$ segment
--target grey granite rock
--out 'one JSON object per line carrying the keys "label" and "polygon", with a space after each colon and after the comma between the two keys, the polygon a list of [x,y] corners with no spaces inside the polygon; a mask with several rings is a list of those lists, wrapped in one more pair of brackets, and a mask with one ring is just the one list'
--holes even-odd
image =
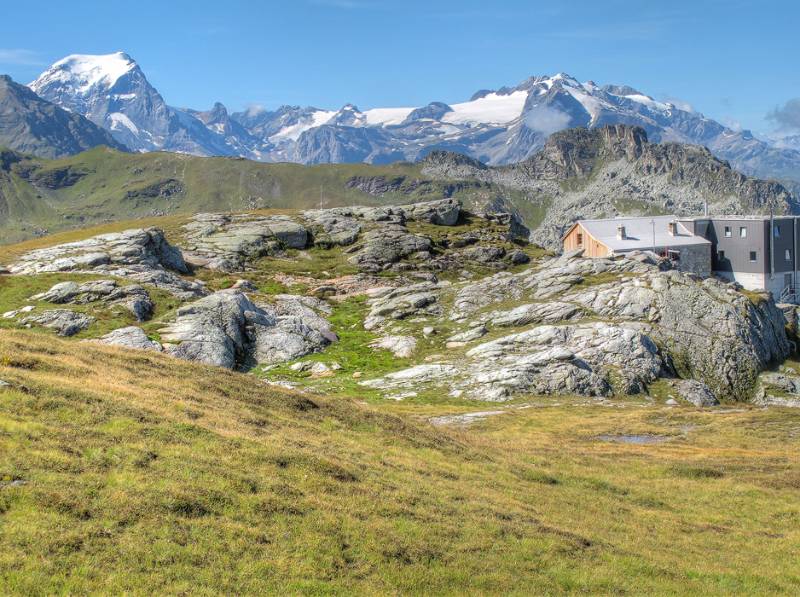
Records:
{"label": "grey granite rock", "polygon": [[126,308],[136,317],[137,321],[143,321],[149,318],[153,313],[154,305],[146,289],[139,285],[132,285],[120,287],[115,280],[94,280],[81,284],[69,281],[56,284],[48,291],[32,296],[32,300],[46,301],[58,304],[85,304],[100,301],[107,304],[118,304]]}
{"label": "grey granite rock", "polygon": [[682,399],[698,407],[709,407],[719,405],[719,402],[713,392],[703,383],[699,381],[691,379],[679,379],[677,380],[671,380],[670,384],[679,396]]}
{"label": "grey granite rock", "polygon": [[304,226],[287,216],[256,216],[248,214],[197,214],[184,228],[186,238],[184,244],[193,263],[224,271],[242,271],[252,260],[268,255],[274,255],[287,248],[304,249],[308,242],[308,232]]}
{"label": "grey granite rock", "polygon": [[319,299],[294,295],[277,295],[272,306],[260,305],[266,312],[274,314],[275,325],[258,327],[254,338],[253,357],[256,362],[263,364],[271,364],[292,360],[313,352],[320,352],[326,345],[339,340],[325,316],[331,313],[330,305]]}
{"label": "grey granite rock", "polygon": [[225,290],[213,294],[180,308],[175,321],[161,330],[166,352],[177,357],[229,368],[249,368],[257,364],[270,364],[290,360],[319,350],[337,339],[328,322],[319,312],[325,313],[327,305],[313,298],[279,294],[274,305],[257,305],[241,292],[234,290]]}
{"label": "grey granite rock", "polygon": [[175,322],[166,326],[160,332],[167,353],[177,357],[232,369],[243,365],[248,359],[247,347],[250,342],[250,329],[260,326],[265,327],[274,326],[276,322],[274,316],[261,310],[239,291],[221,291],[205,297],[178,309]]}
{"label": "grey granite rock", "polygon": [[362,229],[362,225],[350,210],[345,209],[311,210],[303,213],[315,246],[326,248],[334,246],[347,246],[353,244],[357,239]]}
{"label": "grey granite rock", "polygon": [[109,345],[142,350],[161,352],[162,348],[161,344],[148,338],[144,331],[136,325],[117,329],[101,337],[98,342]]}
{"label": "grey granite rock", "polygon": [[433,247],[432,242],[429,238],[411,233],[403,226],[399,224],[387,224],[377,229],[371,230],[364,234],[362,248],[347,261],[357,266],[361,270],[367,272],[378,272],[403,258],[421,251],[430,251]]}
{"label": "grey granite rock", "polygon": [[417,341],[413,336],[393,335],[388,335],[380,338],[370,343],[369,347],[384,349],[390,351],[395,357],[402,358],[410,358],[413,354],[417,345]]}
{"label": "grey granite rock", "polygon": [[50,310],[44,311],[27,317],[20,321],[23,324],[35,324],[55,330],[61,336],[68,337],[76,334],[83,330],[87,329],[95,320],[95,318],[69,310],[63,309]]}
{"label": "grey granite rock", "polygon": [[180,251],[168,243],[162,231],[157,228],[127,230],[123,232],[101,235],[84,240],[35,250],[21,256],[9,269],[14,275],[29,275],[41,273],[70,272],[114,276],[152,285],[166,290],[182,300],[188,300],[206,294],[203,284],[181,278],[178,274],[189,274],[189,269]]}
{"label": "grey granite rock", "polygon": [[439,285],[428,282],[394,288],[389,288],[372,298],[368,299],[369,311],[365,319],[364,326],[367,330],[376,329],[385,322],[391,320],[400,320],[412,316],[424,314],[430,315],[440,313],[441,309],[438,303],[438,297]]}
{"label": "grey granite rock", "polygon": [[582,311],[578,304],[554,301],[521,305],[510,310],[493,312],[488,315],[488,321],[492,326],[505,327],[516,327],[523,326],[533,323],[554,323],[568,320],[580,315]]}
{"label": "grey granite rock", "polygon": [[457,224],[461,213],[461,205],[459,201],[452,199],[445,199],[441,200],[406,205],[399,207],[404,211],[406,219],[424,222],[442,226],[453,226]]}

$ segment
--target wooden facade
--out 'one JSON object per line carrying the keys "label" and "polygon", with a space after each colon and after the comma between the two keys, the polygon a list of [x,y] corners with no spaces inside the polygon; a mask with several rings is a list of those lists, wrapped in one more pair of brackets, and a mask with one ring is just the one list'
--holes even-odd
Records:
{"label": "wooden facade", "polygon": [[566,252],[581,248],[584,249],[584,256],[589,257],[607,257],[611,255],[611,250],[604,244],[591,236],[580,223],[575,223],[563,239],[563,250]]}

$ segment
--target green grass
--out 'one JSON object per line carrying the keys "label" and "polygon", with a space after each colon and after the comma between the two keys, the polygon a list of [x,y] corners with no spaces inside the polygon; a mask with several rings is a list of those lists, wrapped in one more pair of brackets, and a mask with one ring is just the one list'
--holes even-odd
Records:
{"label": "green grass", "polygon": [[[298,360],[305,362],[339,363],[341,369],[334,372],[334,376],[329,378],[311,379],[309,372],[295,372],[290,369],[290,363],[284,364],[266,371],[256,370],[256,374],[271,380],[287,380],[311,385],[325,391],[326,395],[339,396],[356,396],[378,399],[378,392],[360,386],[357,382],[411,366],[413,360],[396,358],[387,350],[371,348],[369,344],[379,336],[375,333],[365,330],[363,326],[363,319],[366,312],[365,297],[362,296],[348,299],[336,305],[332,314],[328,319],[340,340],[327,347],[323,353],[313,354]],[[355,379],[352,374],[361,374]]]}
{"label": "green grass", "polygon": [[[108,276],[85,275],[79,274],[60,273],[28,276],[0,276],[0,314],[29,305],[37,307],[29,315],[34,315],[45,310],[65,309],[88,314],[96,319],[87,329],[75,334],[74,339],[97,338],[117,328],[133,325],[141,325],[150,336],[155,337],[162,322],[169,318],[180,305],[180,301],[165,291],[151,287],[146,287],[155,306],[152,319],[144,324],[139,324],[131,312],[119,305],[107,305],[99,301],[85,304],[57,304],[44,301],[31,301],[30,297],[48,290],[57,283],[68,281],[83,282],[95,279],[108,279]],[[28,314],[22,314],[12,319],[0,318],[0,328],[14,329],[20,327],[22,321]],[[53,335],[53,330],[34,325],[32,330]],[[117,280],[122,287],[131,284],[129,280]]]}
{"label": "green grass", "polygon": [[[306,593],[347,594],[621,593],[640,594],[796,594],[800,589],[795,555],[800,547],[800,449],[800,412],[778,409],[697,410],[631,404],[628,408],[604,408],[559,400],[565,406],[512,409],[461,430],[434,429],[415,417],[464,411],[463,407],[386,402],[378,409],[344,397],[303,396],[269,387],[254,377],[178,361],[159,355],[73,343],[28,332],[0,330],[0,377],[13,385],[0,391],[0,589],[3,594],[220,594]],[[599,435],[658,434],[670,441],[646,446],[598,441]]]}
{"label": "green grass", "polygon": [[[134,219],[147,219],[160,215],[184,216],[203,211],[248,211],[273,208],[294,209],[356,205],[394,204],[437,199],[445,196],[449,182],[432,180],[421,175],[420,166],[403,162],[388,165],[340,164],[305,166],[291,163],[267,164],[232,158],[204,158],[179,154],[158,152],[142,154],[118,152],[107,148],[96,148],[71,157],[55,160],[27,158],[0,173],[0,212],[5,216],[0,223],[0,243],[11,243],[63,230]],[[357,176],[421,182],[415,189],[401,185],[400,190],[377,197],[348,186],[347,182]],[[41,183],[54,173],[68,169],[85,173],[74,185],[50,189]],[[499,193],[498,189],[478,187],[462,189],[457,196],[468,203],[486,193]],[[169,196],[149,196],[141,190],[167,184],[171,190]]]}
{"label": "green grass", "polygon": [[618,214],[634,216],[655,216],[666,215],[669,213],[656,203],[628,198],[619,198],[611,201]]}

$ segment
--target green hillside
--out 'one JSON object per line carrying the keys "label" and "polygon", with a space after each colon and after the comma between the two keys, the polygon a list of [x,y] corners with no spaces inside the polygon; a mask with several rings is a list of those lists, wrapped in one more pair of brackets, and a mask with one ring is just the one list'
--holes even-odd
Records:
{"label": "green hillside", "polygon": [[[463,199],[465,203],[510,195],[496,188],[478,183],[436,181],[422,176],[418,165],[403,163],[381,166],[350,164],[307,166],[289,163],[265,164],[236,158],[204,158],[172,153],[129,154],[101,147],[65,159],[43,160],[5,151],[0,154],[0,243],[11,243],[48,233],[110,221],[173,214],[185,214],[206,211],[238,211],[268,208],[302,208],[408,202],[452,196]],[[357,177],[363,177],[386,185],[389,191],[370,194],[347,184]]]}

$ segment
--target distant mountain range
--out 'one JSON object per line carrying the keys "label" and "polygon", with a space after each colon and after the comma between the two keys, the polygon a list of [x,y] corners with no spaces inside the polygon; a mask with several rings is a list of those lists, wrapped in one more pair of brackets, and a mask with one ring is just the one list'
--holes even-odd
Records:
{"label": "distant mountain range", "polygon": [[118,142],[135,151],[165,150],[207,156],[238,156],[265,162],[291,161],[306,164],[364,162],[382,164],[403,160],[416,161],[435,150],[459,152],[493,166],[523,161],[542,148],[550,134],[563,129],[582,127],[591,129],[619,123],[641,126],[652,142],[675,142],[703,145],[742,172],[764,178],[800,181],[800,142],[793,138],[762,140],[745,131],[735,131],[691,109],[656,100],[632,87],[579,82],[566,74],[530,78],[513,87],[478,91],[466,102],[450,104],[435,102],[419,107],[361,109],[350,103],[337,110],[285,105],[275,110],[253,109],[232,114],[217,102],[210,111],[170,107],[131,57],[121,52],[107,55],[72,55],[58,61],[29,85],[43,99],[85,117],[110,132]]}
{"label": "distant mountain range", "polygon": [[565,228],[576,219],[622,215],[701,214],[707,206],[711,213],[800,213],[800,205],[780,183],[753,179],[737,172],[702,147],[673,143],[650,144],[644,129],[623,125],[611,125],[595,129],[575,128],[551,134],[544,147],[522,163],[494,167],[460,154],[435,150],[416,163],[402,162],[387,165],[333,164],[310,167],[292,163],[269,164],[234,158],[206,159],[178,153],[126,153],[99,147],[59,161],[34,158],[9,150],[0,150],[0,244],[56,231],[110,221],[174,214],[278,208],[311,208],[356,205],[404,204],[446,197],[458,199],[472,212],[513,214],[533,232],[533,241],[554,248]]}

